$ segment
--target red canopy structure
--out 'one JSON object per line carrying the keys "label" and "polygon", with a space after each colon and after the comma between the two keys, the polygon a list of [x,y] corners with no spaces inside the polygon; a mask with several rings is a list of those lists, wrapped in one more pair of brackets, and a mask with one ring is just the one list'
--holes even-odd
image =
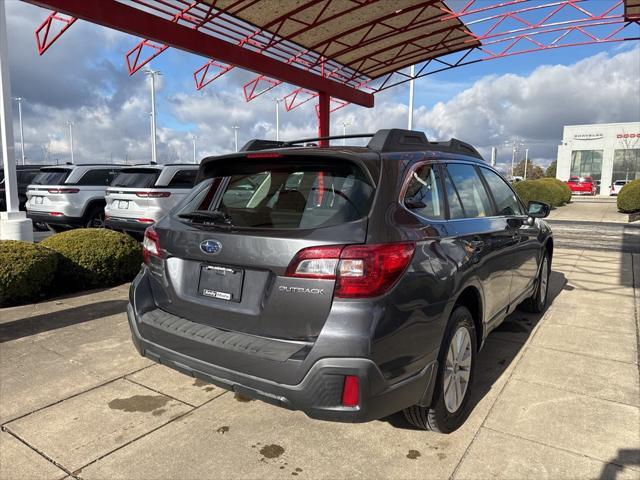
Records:
{"label": "red canopy structure", "polygon": [[[125,55],[128,72],[133,74],[171,46],[207,57],[208,61],[193,74],[196,88],[200,90],[236,67],[253,71],[258,75],[243,86],[243,93],[247,102],[284,83],[295,85],[295,89],[285,97],[285,108],[290,110],[318,98],[319,136],[329,136],[329,113],[350,103],[372,108],[375,93],[417,78],[469,64],[521,54],[570,46],[640,40],[640,0],[413,0],[99,0],[24,0],[30,3],[54,10],[36,31],[38,49],[41,54],[78,18],[144,38]],[[404,68],[416,64],[415,75],[410,75]]]}

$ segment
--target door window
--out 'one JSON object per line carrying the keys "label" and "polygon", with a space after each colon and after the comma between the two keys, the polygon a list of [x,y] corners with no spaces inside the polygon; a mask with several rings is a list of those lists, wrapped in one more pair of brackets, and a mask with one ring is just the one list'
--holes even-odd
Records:
{"label": "door window", "polygon": [[442,219],[444,218],[442,195],[440,184],[440,177],[438,169],[433,165],[427,164],[419,167],[411,173],[408,185],[403,200],[405,207],[419,215],[427,218]]}
{"label": "door window", "polygon": [[481,170],[495,201],[497,209],[497,214],[501,216],[506,216],[523,215],[524,213],[518,200],[516,195],[507,183],[496,173],[486,168],[482,168]]}
{"label": "door window", "polygon": [[470,218],[483,217],[491,215],[493,211],[489,197],[478,173],[473,165],[452,163],[447,166],[447,170],[450,176],[461,203],[465,218]]}

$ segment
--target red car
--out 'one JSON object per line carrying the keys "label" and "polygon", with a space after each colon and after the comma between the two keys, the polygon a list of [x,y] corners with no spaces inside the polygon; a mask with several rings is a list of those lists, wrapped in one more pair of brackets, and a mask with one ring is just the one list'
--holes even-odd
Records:
{"label": "red car", "polygon": [[583,177],[571,176],[567,183],[567,184],[573,195],[595,195],[597,190],[597,186],[592,177]]}

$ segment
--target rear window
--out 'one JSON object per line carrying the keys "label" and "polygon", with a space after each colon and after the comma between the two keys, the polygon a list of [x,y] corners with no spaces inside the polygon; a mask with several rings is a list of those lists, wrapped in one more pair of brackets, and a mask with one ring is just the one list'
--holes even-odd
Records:
{"label": "rear window", "polygon": [[70,169],[58,168],[54,169],[50,169],[42,170],[33,178],[32,184],[39,185],[60,185],[64,183],[70,173]]}
{"label": "rear window", "polygon": [[139,169],[132,169],[122,170],[111,183],[111,187],[149,188],[153,187],[160,174],[160,170],[156,169],[145,169],[141,168]]}
{"label": "rear window", "polygon": [[214,173],[215,177],[207,182],[206,186],[195,190],[191,196],[176,213],[178,217],[196,223],[213,223],[246,228],[301,229],[331,226],[362,219],[368,213],[372,201],[374,189],[359,167],[347,161],[333,162],[320,161],[296,162],[288,161],[252,162],[222,166]]}

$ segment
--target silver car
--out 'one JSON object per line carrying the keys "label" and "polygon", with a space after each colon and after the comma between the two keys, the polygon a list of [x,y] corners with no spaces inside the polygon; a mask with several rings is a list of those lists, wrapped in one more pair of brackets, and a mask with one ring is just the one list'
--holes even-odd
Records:
{"label": "silver car", "polygon": [[111,229],[123,231],[134,234],[142,234],[147,227],[153,224],[165,215],[181,200],[189,193],[195,182],[197,176],[199,165],[193,164],[169,164],[165,165],[141,165],[123,168],[106,191],[106,226]]}
{"label": "silver car", "polygon": [[84,164],[82,165],[64,165],[52,167],[43,167],[27,188],[26,194],[27,198],[26,208],[28,217],[34,221],[46,224],[51,230],[58,231],[76,227],[103,227],[104,219],[105,193],[107,187],[120,171],[120,166],[101,164]]}

